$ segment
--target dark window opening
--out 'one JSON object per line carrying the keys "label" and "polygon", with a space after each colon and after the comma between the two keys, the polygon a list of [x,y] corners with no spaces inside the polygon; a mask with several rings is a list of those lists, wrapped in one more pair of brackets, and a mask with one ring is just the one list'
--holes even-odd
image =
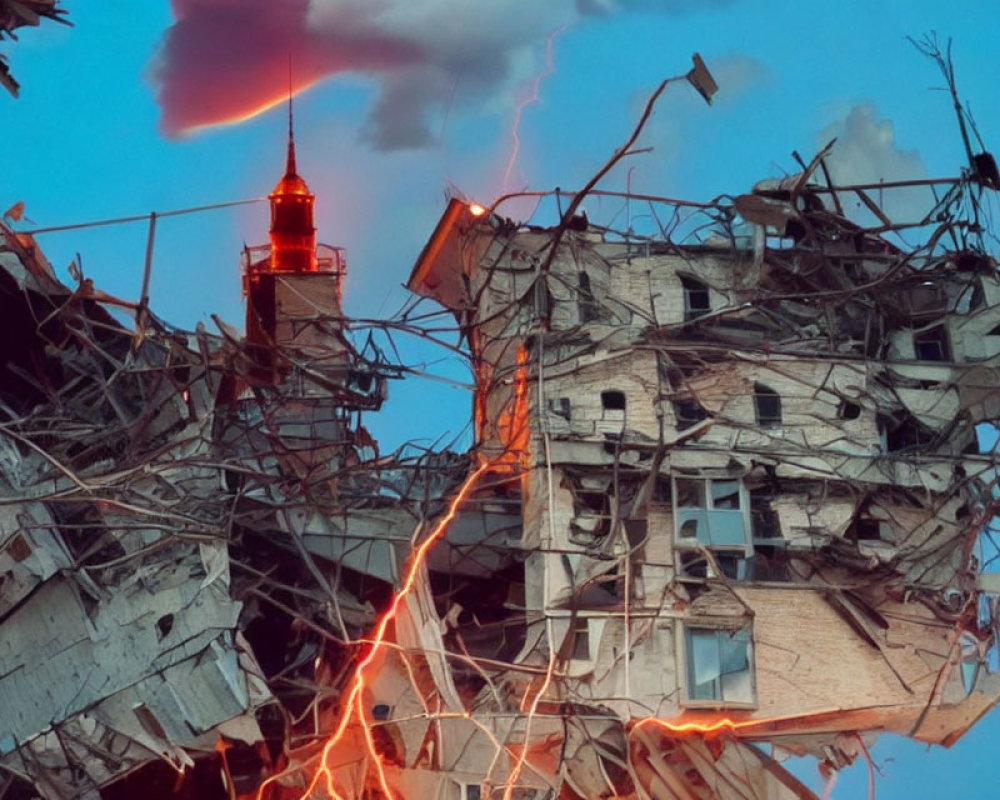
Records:
{"label": "dark window opening", "polygon": [[1000,336],[1000,324],[999,324],[988,331],[987,335],[992,336]]}
{"label": "dark window opening", "polygon": [[946,328],[942,324],[913,334],[913,339],[916,359],[924,361],[949,361],[951,357]]}
{"label": "dark window opening", "polygon": [[373,377],[372,373],[352,370],[349,376],[349,384],[353,389],[366,394],[370,392],[373,384]]}
{"label": "dark window opening", "polygon": [[549,412],[555,415],[569,420],[571,416],[570,398],[565,397],[559,398],[549,398]]}
{"label": "dark window opening", "polygon": [[626,398],[623,392],[615,390],[607,390],[601,392],[601,398],[602,408],[606,411],[620,411],[624,412],[626,408]]}
{"label": "dark window opening", "polygon": [[684,292],[684,308],[685,312],[684,319],[686,323],[711,311],[709,290],[707,286],[699,281],[688,276],[679,276]]}
{"label": "dark window opening", "polygon": [[576,493],[576,507],[578,511],[584,513],[588,512],[598,514],[604,514],[608,513],[608,496],[605,492],[589,491],[580,491]]}
{"label": "dark window opening", "polygon": [[595,587],[605,596],[608,603],[612,604],[625,599],[626,589],[625,582],[624,565],[619,565],[618,569],[600,576],[594,581]]}
{"label": "dark window opening", "polygon": [[762,384],[754,383],[754,399],[757,424],[763,427],[771,427],[780,426],[782,421],[781,400],[777,392]]}
{"label": "dark window opening", "polygon": [[654,502],[669,504],[672,500],[672,488],[670,479],[662,476],[658,476],[655,481],[652,498]]}
{"label": "dark window opening", "polygon": [[576,660],[590,660],[589,632],[589,624],[587,619],[575,619],[573,630],[572,658]]}
{"label": "dark window opening", "polygon": [[861,411],[861,406],[855,402],[849,401],[843,401],[838,410],[838,415],[839,419],[852,420],[859,418]]}
{"label": "dark window opening", "polygon": [[688,400],[681,400],[673,402],[677,430],[682,431],[695,425],[708,417],[707,411],[696,401],[690,399]]}
{"label": "dark window opening", "polygon": [[584,323],[597,320],[600,315],[600,310],[592,291],[589,275],[585,272],[578,272],[578,306],[580,322]]}
{"label": "dark window opening", "polygon": [[792,578],[787,550],[782,546],[763,546],[757,545],[753,556],[750,561],[750,579],[754,581],[769,582],[790,582]]}
{"label": "dark window opening", "polygon": [[610,497],[605,491],[574,489],[574,517],[570,525],[570,538],[574,543],[586,546],[594,545],[609,533],[611,517],[610,506]]}
{"label": "dark window opening", "polygon": [[751,501],[751,513],[753,537],[755,542],[773,540],[783,540],[778,515],[766,499],[753,497]]}
{"label": "dark window opening", "polygon": [[167,614],[162,616],[157,620],[156,625],[158,640],[164,639],[172,630],[174,622],[174,618],[173,614]]}
{"label": "dark window opening", "polygon": [[908,416],[902,420],[897,420],[889,418],[881,418],[880,424],[884,437],[884,443],[887,452],[896,452],[925,449],[936,443],[938,437],[935,432],[911,416]]}
{"label": "dark window opening", "polygon": [[876,541],[881,539],[881,526],[878,520],[867,518],[860,518],[855,520],[854,531],[854,538],[859,541]]}

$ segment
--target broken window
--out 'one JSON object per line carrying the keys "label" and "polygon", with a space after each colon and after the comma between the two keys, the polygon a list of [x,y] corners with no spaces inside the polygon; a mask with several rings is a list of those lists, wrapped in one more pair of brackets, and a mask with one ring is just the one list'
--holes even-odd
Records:
{"label": "broken window", "polygon": [[569,421],[571,414],[570,398],[566,397],[559,398],[549,398],[548,402],[549,412],[552,414],[563,418]]}
{"label": "broken window", "polygon": [[938,436],[932,429],[920,423],[913,415],[907,414],[901,419],[886,415],[879,418],[879,429],[883,447],[886,452],[901,452],[919,450],[932,446],[937,440]]}
{"label": "broken window", "polygon": [[847,539],[855,541],[893,541],[890,523],[870,517],[866,514],[855,517],[851,527],[847,532]]}
{"label": "broken window", "polygon": [[609,533],[611,518],[610,487],[605,479],[584,478],[570,484],[574,499],[574,515],[570,527],[570,538],[574,543],[586,546],[594,544]]}
{"label": "broken window", "polygon": [[711,312],[709,289],[705,284],[689,276],[681,275],[679,277],[683,288],[684,296],[684,321],[687,322]]}
{"label": "broken window", "polygon": [[687,700],[697,702],[711,701],[720,704],[751,704],[755,702],[752,669],[752,639],[750,629],[726,630],[698,627],[684,627],[685,641],[687,689]]}
{"label": "broken window", "polygon": [[677,536],[681,539],[695,539],[701,544],[711,547],[725,547],[745,549],[749,546],[745,505],[742,501],[742,488],[740,480],[724,479],[710,479],[676,478],[674,484],[674,500]]}
{"label": "broken window", "polygon": [[708,415],[704,408],[695,400],[691,399],[674,401],[673,405],[677,430],[682,431],[689,428],[706,419]]}
{"label": "broken window", "polygon": [[746,562],[754,551],[749,537],[749,521],[741,481],[728,479],[675,478],[674,486],[675,546],[680,549],[695,549],[694,553],[682,554],[681,562],[683,571],[690,577],[710,577],[705,559],[695,550],[699,547],[708,548],[723,575],[735,580],[742,580],[747,577]]}
{"label": "broken window", "polygon": [[923,330],[914,332],[913,337],[915,356],[916,360],[929,361],[950,361],[951,356],[946,327],[942,325],[937,325]]}
{"label": "broken window", "polygon": [[758,425],[762,427],[773,427],[780,426],[782,421],[781,400],[778,393],[761,383],[754,383],[754,399],[756,420]]}
{"label": "broken window", "polygon": [[944,287],[933,281],[923,281],[916,285],[907,287],[901,292],[901,299],[904,310],[910,316],[916,319],[924,319],[938,317],[948,312],[948,298]]}

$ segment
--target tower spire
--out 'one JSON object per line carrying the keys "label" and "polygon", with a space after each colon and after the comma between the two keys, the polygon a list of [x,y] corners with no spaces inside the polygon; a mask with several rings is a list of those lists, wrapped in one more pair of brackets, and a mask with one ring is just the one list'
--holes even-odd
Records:
{"label": "tower spire", "polygon": [[291,56],[289,53],[288,68],[288,139],[286,169],[286,175],[292,176],[297,174],[294,140],[293,121],[293,94],[292,83]]}

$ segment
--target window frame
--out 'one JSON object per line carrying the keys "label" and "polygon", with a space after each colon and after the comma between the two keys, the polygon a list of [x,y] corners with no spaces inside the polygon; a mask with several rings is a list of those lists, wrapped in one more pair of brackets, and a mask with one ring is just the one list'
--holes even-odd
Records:
{"label": "window frame", "polygon": [[[918,361],[938,363],[951,363],[953,359],[953,350],[950,339],[948,327],[945,323],[940,322],[936,324],[912,331],[912,341],[914,352],[914,359]],[[940,358],[927,358],[920,348],[932,347],[937,346]]]}
{"label": "window frame", "polygon": [[[601,422],[608,423],[619,424],[624,426],[627,418],[628,399],[625,391],[614,389],[608,389],[600,391],[601,411]],[[620,407],[617,401],[620,395],[621,401]],[[614,400],[614,404],[609,403],[610,400]]]}
{"label": "window frame", "polygon": [[[753,389],[753,396],[755,419],[757,426],[763,428],[779,428],[783,426],[783,413],[781,397],[779,393],[763,383],[755,382]],[[766,415],[762,406],[762,400],[774,404],[775,408],[770,409]]]}
{"label": "window frame", "polygon": [[[755,656],[755,647],[752,624],[748,622],[744,624],[721,625],[714,621],[710,623],[694,619],[677,626],[677,651],[679,655],[678,673],[681,686],[681,705],[690,708],[739,708],[752,709],[758,707]],[[713,697],[695,697],[693,638],[695,634],[709,634],[713,635],[718,650],[717,655],[720,668],[719,675],[713,679]],[[722,671],[722,664],[725,659],[722,646],[723,636],[727,636],[731,639],[738,635],[745,643],[746,670],[749,680],[749,698],[726,697],[724,679],[726,675],[733,675],[744,671],[743,669],[727,673]]]}
{"label": "window frame", "polygon": [[[702,548],[710,551],[715,559],[721,574],[711,574],[703,577],[724,577],[741,582],[751,580],[751,560],[754,554],[753,532],[750,496],[741,478],[671,475],[671,510],[674,526],[673,548],[678,554],[677,562],[679,575],[690,578],[698,578],[703,576],[684,572],[684,555],[698,552]],[[711,512],[739,510],[742,520],[742,544],[711,543]],[[695,537],[681,535],[681,509],[704,509],[706,524],[708,528],[708,542]],[[738,509],[717,508],[711,485],[717,483],[737,483]],[[705,506],[680,505],[678,498],[678,481],[700,482],[704,484],[699,496],[704,499]],[[728,570],[723,562],[732,565]]]}
{"label": "window frame", "polygon": [[[708,285],[702,281],[690,275],[679,273],[678,278],[682,286],[684,305],[684,322],[690,322],[711,313],[711,293]],[[699,298],[704,294],[704,305],[696,305],[691,301],[696,294]]]}
{"label": "window frame", "polygon": [[[683,549],[686,543],[696,541],[701,546],[714,550],[745,552],[748,558],[752,553],[752,533],[750,521],[749,496],[742,478],[671,475],[672,497],[671,507],[674,519],[674,545]],[[740,510],[743,520],[744,546],[705,544],[696,537],[682,536],[680,529],[680,523],[678,511],[683,508],[703,508],[707,511]],[[705,506],[678,505],[678,481],[700,482],[705,485],[701,495],[705,500]],[[737,483],[737,495],[739,499],[738,509],[727,509],[723,507],[716,507],[716,499],[711,491],[712,483]]]}

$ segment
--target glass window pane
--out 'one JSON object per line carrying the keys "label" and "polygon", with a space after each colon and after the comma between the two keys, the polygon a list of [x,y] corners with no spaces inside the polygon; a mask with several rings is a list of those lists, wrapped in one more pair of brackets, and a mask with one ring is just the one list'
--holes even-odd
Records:
{"label": "glass window pane", "polygon": [[732,703],[750,703],[754,701],[753,680],[751,665],[751,632],[748,627],[734,632],[720,632],[720,663],[722,675],[720,680],[722,700]]}
{"label": "glass window pane", "polygon": [[705,512],[708,518],[709,535],[707,541],[710,545],[718,547],[746,547],[748,543],[744,514],[739,510],[718,509]]}
{"label": "glass window pane", "polygon": [[754,703],[753,685],[750,670],[746,669],[740,672],[722,676],[720,681],[722,698],[726,703]]}
{"label": "glass window pane", "polygon": [[740,481],[729,481],[713,480],[711,483],[711,490],[713,502],[713,507],[717,509],[736,509],[740,508]]}
{"label": "glass window pane", "polygon": [[702,544],[707,546],[711,545],[708,517],[710,512],[705,509],[693,508],[682,508],[677,510],[677,529],[679,538],[695,538]]}
{"label": "glass window pane", "polygon": [[687,629],[688,676],[689,694],[692,699],[716,699],[718,695],[717,681],[721,674],[717,631],[700,629]]}
{"label": "glass window pane", "polygon": [[723,673],[732,673],[749,669],[748,644],[749,631],[745,629],[733,632],[719,631],[720,645],[720,668]]}

